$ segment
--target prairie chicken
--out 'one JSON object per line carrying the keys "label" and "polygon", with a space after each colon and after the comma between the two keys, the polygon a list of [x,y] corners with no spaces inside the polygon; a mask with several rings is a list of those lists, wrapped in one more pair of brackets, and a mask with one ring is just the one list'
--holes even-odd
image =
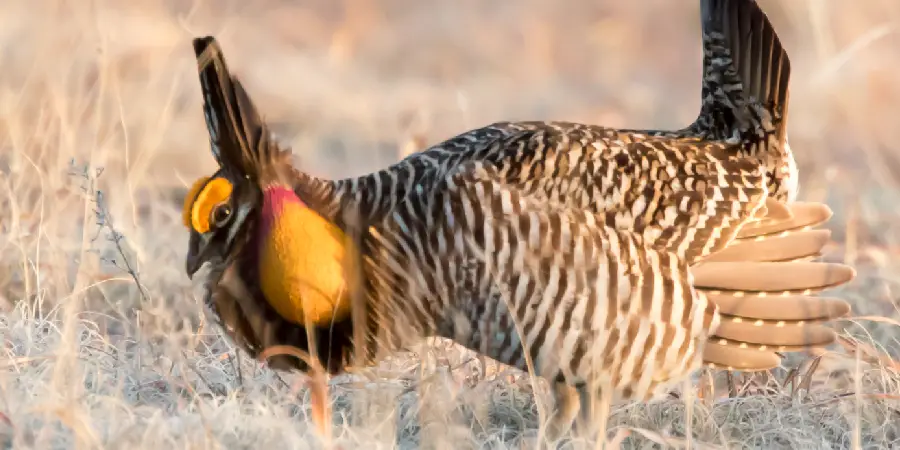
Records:
{"label": "prairie chicken", "polygon": [[[550,425],[556,434],[569,427],[585,397],[645,400],[663,392],[704,365],[732,370],[763,370],[779,366],[782,351],[800,351],[832,343],[836,335],[824,323],[850,312],[843,300],[812,297],[812,293],[846,283],[855,276],[851,267],[812,261],[829,239],[829,231],[810,229],[831,217],[825,204],[797,202],[797,171],[785,134],[790,63],[768,19],[752,0],[701,0],[704,56],[703,105],[695,124],[677,131],[621,130],[563,122],[504,122],[473,130],[416,153],[385,169],[359,178],[324,180],[299,171],[292,164],[290,150],[276,143],[239,80],[229,72],[219,45],[212,36],[194,39],[212,152],[220,170],[197,181],[185,200],[184,220],[191,233],[185,269],[191,278],[204,263],[210,263],[206,302],[236,344],[255,357],[272,345],[296,346],[334,375],[354,364],[371,364],[388,351],[401,349],[426,336],[442,336],[503,363],[533,372],[553,382],[557,406]],[[278,354],[267,360],[273,369],[309,371],[311,362]]]}

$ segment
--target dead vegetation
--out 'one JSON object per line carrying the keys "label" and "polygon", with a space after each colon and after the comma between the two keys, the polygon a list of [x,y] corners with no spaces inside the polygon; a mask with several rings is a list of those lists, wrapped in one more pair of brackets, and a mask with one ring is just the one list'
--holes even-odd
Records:
{"label": "dead vegetation", "polygon": [[[37,0],[0,6],[0,302],[0,448],[321,448],[324,441],[309,419],[328,405],[335,424],[330,437],[334,448],[535,448],[546,387],[525,375],[489,365],[442,340],[358,374],[330,379],[331,404],[321,403],[321,385],[301,377],[276,374],[237,352],[200,316],[199,287],[192,286],[182,270],[186,236],[180,224],[180,200],[189,182],[212,170],[189,39],[195,34],[215,33],[282,139],[294,148],[300,165],[319,175],[348,176],[381,168],[416,147],[498,119],[560,119],[634,127],[678,127],[693,119],[699,103],[699,43],[696,1],[642,2],[528,0],[508,3],[393,0],[197,2],[75,2]],[[893,1],[762,0],[790,53],[793,65],[790,137],[802,168],[802,198],[829,202],[836,214],[830,225],[835,241],[826,257],[857,266],[858,280],[828,294],[852,300],[855,317],[840,323],[844,339],[824,354],[787,359],[784,369],[746,379],[697,377],[687,400],[683,392],[653,404],[623,404],[614,409],[611,439],[627,448],[680,447],[689,439],[697,448],[893,448],[900,444],[900,293],[900,223],[896,211],[900,196],[900,81],[900,7]],[[571,441],[564,448],[591,447],[592,443]]]}

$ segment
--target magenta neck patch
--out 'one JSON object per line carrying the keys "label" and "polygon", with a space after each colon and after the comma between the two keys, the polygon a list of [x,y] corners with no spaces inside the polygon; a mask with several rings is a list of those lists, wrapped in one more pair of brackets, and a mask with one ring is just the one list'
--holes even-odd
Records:
{"label": "magenta neck patch", "polygon": [[263,194],[262,221],[262,233],[269,233],[276,219],[282,212],[287,205],[293,205],[305,207],[305,205],[292,189],[284,186],[274,186],[266,189]]}

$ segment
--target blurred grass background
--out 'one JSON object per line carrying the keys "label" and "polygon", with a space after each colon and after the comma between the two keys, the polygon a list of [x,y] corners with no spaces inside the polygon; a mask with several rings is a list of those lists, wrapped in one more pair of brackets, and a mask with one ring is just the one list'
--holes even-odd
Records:
{"label": "blurred grass background", "polygon": [[[699,1],[523,0],[513,2],[410,0],[86,1],[8,0],[0,8],[0,448],[319,448],[322,444],[308,423],[308,394],[298,377],[277,375],[240,356],[201,315],[201,291],[182,272],[187,234],[180,222],[181,200],[192,180],[213,171],[190,38],[204,33],[218,36],[233,71],[239,75],[281,140],[292,146],[302,168],[320,176],[343,177],[367,173],[460,132],[502,120],[565,120],[634,128],[676,128],[692,122],[700,106]],[[802,394],[780,384],[798,363],[805,374],[814,359],[795,358],[771,380],[760,379],[745,390],[753,396],[695,400],[693,444],[727,448],[890,448],[900,445],[900,347],[897,342],[900,170],[900,3],[892,0],[761,0],[793,62],[789,136],[801,169],[801,199],[829,202],[834,242],[825,258],[853,264],[860,272],[856,281],[829,294],[853,301],[855,315],[881,317],[843,322],[845,340],[818,360],[813,379]],[[334,380],[335,440],[343,448],[534,448],[538,441],[538,411],[529,377],[481,364],[469,354],[442,341],[412,355],[402,355],[362,375]],[[625,447],[679,446],[685,434],[684,400],[672,399],[648,405],[624,404],[614,411],[615,431]]]}

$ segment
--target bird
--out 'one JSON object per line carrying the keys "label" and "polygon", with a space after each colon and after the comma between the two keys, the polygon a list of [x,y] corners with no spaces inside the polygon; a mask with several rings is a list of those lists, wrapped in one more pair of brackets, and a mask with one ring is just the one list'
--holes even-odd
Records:
{"label": "bird", "polygon": [[[830,345],[837,337],[827,323],[851,312],[847,301],[813,295],[851,281],[856,273],[849,265],[817,261],[830,236],[828,230],[816,228],[833,215],[827,204],[798,201],[798,171],[786,135],[790,62],[770,22],[754,0],[700,0],[703,57],[702,104],[696,121],[681,130],[633,130],[557,121],[498,122],[454,136],[369,175],[333,180],[318,178],[294,166],[291,149],[276,140],[238,76],[230,71],[215,36],[193,38],[204,112],[217,172],[197,180],[185,197],[183,216],[189,235],[185,269],[191,279],[206,264],[205,303],[236,345],[255,358],[265,354],[272,369],[309,373],[317,367],[332,375],[370,364],[432,336],[441,336],[507,365],[532,372],[551,383],[555,404],[547,434],[558,437],[571,427],[578,412],[604,429],[611,401],[655,399],[702,367],[751,372],[779,367],[782,354]],[[300,353],[267,355],[267,348],[294,347]]]}

